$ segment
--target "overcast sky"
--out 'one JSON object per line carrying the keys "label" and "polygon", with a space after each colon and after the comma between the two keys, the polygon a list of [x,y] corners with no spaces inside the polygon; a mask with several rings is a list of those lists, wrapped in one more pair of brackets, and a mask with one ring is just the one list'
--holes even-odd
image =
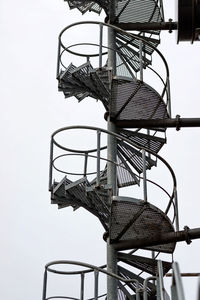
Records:
{"label": "overcast sky", "polygon": [[[76,10],[69,11],[67,3],[61,0],[19,1],[2,0],[0,5],[1,67],[0,77],[1,81],[1,146],[0,150],[1,156],[1,195],[0,228],[1,237],[0,264],[1,275],[0,286],[0,298],[6,300],[32,300],[41,299],[43,269],[45,264],[51,260],[62,259],[78,260],[97,265],[105,264],[106,248],[102,238],[104,230],[96,218],[82,209],[73,213],[71,208],[60,210],[50,204],[50,197],[48,190],[49,145],[51,133],[60,127],[78,124],[92,125],[102,127],[107,127],[103,118],[104,111],[101,104],[89,99],[78,104],[75,99],[64,99],[63,95],[57,91],[56,70],[57,48],[57,37],[62,28],[71,23],[86,19],[94,19],[104,20],[96,15],[88,14],[84,17]],[[200,129],[182,129],[178,132],[171,128],[167,133],[168,141],[161,153],[174,169],[178,182],[178,190],[180,225],[181,230],[185,224],[192,228],[199,227],[199,169]],[[159,48],[165,56],[169,64],[171,77],[172,111],[173,116],[179,114],[183,117],[200,117],[199,88],[199,71],[200,67],[199,50],[199,44],[191,45],[190,43],[176,44],[175,34],[164,33],[161,37],[162,42]],[[179,243],[173,257],[180,263],[181,272],[200,272],[199,252],[200,242],[195,240],[189,247],[184,243]],[[188,299],[195,299],[197,279],[188,279],[186,288]],[[166,19],[174,16],[174,6],[165,0]]]}

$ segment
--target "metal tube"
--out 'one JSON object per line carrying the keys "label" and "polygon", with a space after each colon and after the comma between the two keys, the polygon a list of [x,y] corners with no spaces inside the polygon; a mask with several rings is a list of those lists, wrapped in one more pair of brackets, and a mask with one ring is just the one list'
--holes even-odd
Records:
{"label": "metal tube", "polygon": [[94,271],[94,300],[97,300],[98,298],[98,283],[99,271],[95,270]]}
{"label": "metal tube", "polygon": [[139,43],[139,53],[140,67],[140,80],[143,81],[143,59],[142,55],[143,49],[143,43],[141,40]]}
{"label": "metal tube", "polygon": [[144,30],[169,30],[169,31],[173,30],[177,30],[178,24],[177,22],[151,22],[137,23],[133,23],[127,22],[129,23],[125,23],[113,24],[116,26],[124,30],[136,30],[140,31]]}
{"label": "metal tube", "polygon": [[57,60],[57,64],[56,77],[58,80],[60,69],[60,54],[61,44],[60,39],[59,37],[58,46]]}
{"label": "metal tube", "polygon": [[185,298],[183,288],[182,282],[181,278],[178,264],[175,261],[172,265],[173,273],[172,286],[174,286],[176,290],[177,294],[177,300],[185,300]]}
{"label": "metal tube", "polygon": [[100,184],[100,149],[101,145],[100,147],[101,141],[101,132],[99,131],[97,131],[97,173],[96,186],[98,187]]}
{"label": "metal tube", "polygon": [[87,167],[88,157],[88,153],[85,153],[84,166],[84,174],[83,172],[84,176],[85,177],[87,173]]}
{"label": "metal tube", "polygon": [[174,127],[178,130],[182,127],[200,127],[200,118],[182,118],[178,117],[179,118],[154,119],[144,120],[139,119],[127,120],[116,120],[115,123],[117,127],[124,128],[124,127],[129,128],[159,128],[157,127],[164,128],[170,128]]}
{"label": "metal tube", "polygon": [[168,76],[167,79],[167,100],[168,112],[170,119],[172,115],[171,106],[171,97],[170,84],[170,80]]}
{"label": "metal tube", "polygon": [[102,68],[102,49],[103,35],[103,25],[100,23],[99,27],[100,25],[100,32],[99,35],[100,33],[99,40],[99,68]]}
{"label": "metal tube", "polygon": [[51,190],[52,184],[52,178],[53,168],[52,164],[53,158],[53,141],[51,138],[50,147],[50,155],[49,170],[49,191]]}
{"label": "metal tube", "polygon": [[174,198],[175,210],[176,220],[175,218],[176,231],[179,231],[179,220],[178,205],[177,192],[176,188],[174,192]]}
{"label": "metal tube", "polygon": [[81,273],[81,281],[80,296],[80,300],[84,300],[84,280],[85,274],[83,273]]}
{"label": "metal tube", "polygon": [[43,281],[43,289],[42,300],[45,300],[46,298],[47,284],[47,270],[45,269]]}
{"label": "metal tube", "polygon": [[163,269],[161,260],[158,260],[158,273],[159,289],[160,299],[163,300],[165,300],[165,296],[164,294],[165,292],[163,278]]}
{"label": "metal tube", "polygon": [[144,201],[147,202],[147,187],[146,172],[146,153],[144,149],[142,150],[143,166],[143,189]]}
{"label": "metal tube", "polygon": [[143,300],[148,300],[147,289],[147,287],[148,281],[152,280],[156,280],[158,278],[155,276],[150,276],[152,277],[148,277],[144,280],[143,287]]}
{"label": "metal tube", "polygon": [[188,242],[188,239],[191,240],[200,238],[200,228],[195,228],[193,229],[189,229],[186,231],[184,230],[176,232],[173,232],[162,234],[158,237],[160,238],[156,238],[150,237],[152,238],[138,239],[127,240],[122,241],[118,241],[118,243],[113,243],[114,248],[119,251],[122,250],[126,250],[134,248],[143,248],[156,245],[161,245],[163,244],[184,241]]}
{"label": "metal tube", "polygon": [[[109,200],[111,205],[112,197],[113,195],[117,195],[116,166],[112,161],[116,163],[116,139],[113,135],[108,135],[107,148],[107,155],[109,160],[107,170],[107,184],[111,187],[110,192],[110,196]],[[115,76],[116,74],[116,54],[115,50],[116,46],[116,36],[114,28],[108,28],[108,49],[109,47],[108,56],[108,67],[112,68],[112,75]],[[112,244],[110,244],[110,240],[108,237],[107,242],[107,271],[117,274],[117,253]],[[108,276],[107,279],[107,300],[117,300],[117,281],[115,278]],[[115,15],[116,0],[110,0],[110,22],[114,21]],[[109,131],[116,132],[116,127],[111,121],[108,117],[107,127]]]}

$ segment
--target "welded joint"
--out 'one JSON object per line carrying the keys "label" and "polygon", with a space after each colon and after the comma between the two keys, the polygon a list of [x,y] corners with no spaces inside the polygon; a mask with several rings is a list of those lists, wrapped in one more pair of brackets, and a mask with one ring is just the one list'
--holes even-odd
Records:
{"label": "welded joint", "polygon": [[190,228],[188,226],[184,226],[184,228],[185,240],[188,245],[192,243],[192,240],[190,239],[189,232]]}
{"label": "welded joint", "polygon": [[180,124],[180,115],[176,115],[176,130],[179,131],[181,127]]}

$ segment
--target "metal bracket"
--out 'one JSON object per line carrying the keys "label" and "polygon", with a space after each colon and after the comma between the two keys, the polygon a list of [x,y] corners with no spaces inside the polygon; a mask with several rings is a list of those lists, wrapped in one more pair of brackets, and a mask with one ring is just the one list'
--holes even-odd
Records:
{"label": "metal bracket", "polygon": [[192,243],[191,238],[190,240],[189,232],[190,228],[188,226],[184,226],[185,240],[188,245]]}

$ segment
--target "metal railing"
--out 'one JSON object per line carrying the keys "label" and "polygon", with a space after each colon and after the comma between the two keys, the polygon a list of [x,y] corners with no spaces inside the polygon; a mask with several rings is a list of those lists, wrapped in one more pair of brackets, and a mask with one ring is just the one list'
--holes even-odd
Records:
{"label": "metal railing", "polygon": [[[130,33],[110,24],[92,21],[84,21],[80,22],[74,23],[64,28],[59,35],[57,69],[57,78],[59,78],[60,74],[66,70],[71,61],[67,58],[64,62],[63,56],[67,53],[75,57],[74,61],[76,62],[78,57],[83,59],[82,64],[96,58],[98,63],[93,67],[101,70],[103,62],[102,58],[107,54],[108,50],[114,51],[119,57],[121,62],[118,63],[117,68],[124,66],[128,75],[129,79],[136,80],[137,74],[138,72],[140,80],[144,80],[144,75],[147,69],[158,78],[162,87],[159,93],[166,104],[169,116],[171,116],[171,98],[170,93],[169,70],[166,60],[160,51],[153,45],[145,39],[145,37]],[[99,30],[99,36],[98,41],[94,42],[90,41],[79,42],[70,44],[69,39],[64,40],[64,35],[74,27],[78,27],[77,30],[81,31],[80,27],[83,25],[88,26],[88,25],[97,26],[96,35]],[[111,28],[115,30],[116,34],[120,34],[128,40],[121,46],[118,46],[118,49],[113,49],[104,42],[103,35],[103,28]],[[144,54],[145,47],[147,47],[157,54],[161,61],[158,66],[160,67],[157,70],[149,65],[152,64],[151,58],[149,61]],[[78,47],[82,48],[86,46],[90,48],[98,48],[98,50],[94,52],[83,53],[82,51],[75,51],[74,49]],[[139,49],[135,50],[132,44],[133,40],[137,42]],[[135,63],[139,65],[139,67],[137,71],[132,68]],[[161,75],[162,64],[163,66],[163,71],[166,75]],[[90,39],[92,37],[84,35],[86,39]],[[131,53],[134,49],[135,54]],[[124,53],[121,52],[124,47]],[[155,80],[151,80],[152,84]],[[127,48],[130,47],[130,51]],[[106,67],[106,60],[105,65]]]}
{"label": "metal railing", "polygon": [[[121,282],[125,283],[135,283],[136,289],[135,296],[136,294],[136,300],[140,300],[140,295],[141,289],[140,291],[139,281],[135,279],[126,279],[113,273],[104,270],[105,266],[98,267],[93,265],[81,262],[65,260],[60,260],[58,261],[54,261],[47,264],[46,263],[43,282],[43,289],[42,300],[57,299],[61,299],[84,300],[84,299],[91,300],[96,300],[106,296],[107,293],[101,294],[99,292],[99,274],[105,274],[106,276],[110,276]],[[70,275],[72,276],[77,275],[80,279],[80,284],[79,288],[80,292],[80,298],[60,295],[48,296],[48,272],[53,273],[60,275]],[[84,295],[85,289],[85,282],[87,273],[93,273],[94,279],[94,295],[91,299]],[[70,265],[82,267],[86,268],[86,270],[74,271],[61,271],[51,267],[57,265]],[[78,290],[78,285],[76,285],[76,289]]]}
{"label": "metal railing", "polygon": [[[143,180],[144,192],[144,199],[148,200],[147,199],[147,183],[159,188],[168,198],[167,206],[164,212],[167,216],[171,208],[173,208],[173,215],[171,219],[173,224],[175,220],[176,229],[178,232],[179,228],[178,213],[177,188],[176,183],[176,178],[174,173],[171,167],[162,157],[151,150],[145,147],[141,147],[120,134],[114,133],[107,130],[95,127],[85,126],[72,126],[59,129],[52,134],[51,142],[50,157],[49,182],[49,190],[52,190],[53,180],[57,179],[52,177],[54,177],[54,172],[64,174],[68,176],[73,175],[85,177],[90,176],[94,174],[96,183],[95,186],[99,188],[101,175],[105,172],[105,167],[102,171],[100,167],[100,162],[104,161],[104,166],[108,161],[116,165],[116,167],[121,167],[129,172],[133,176],[139,180],[137,181]],[[101,137],[103,133],[107,135],[111,135],[117,138],[117,142],[122,141],[133,147],[143,153],[143,177],[138,174],[130,167],[121,164],[115,161],[110,161],[108,158],[101,156],[101,151],[108,149],[106,146],[101,146]],[[96,132],[96,148],[90,149],[81,150],[77,149],[72,149],[68,147],[64,146],[56,140],[59,133],[66,133],[70,130],[87,130],[91,131]],[[145,152],[148,155],[154,156],[157,160],[162,162],[168,170],[173,182],[172,187],[172,192],[168,193],[162,186],[146,177],[146,166],[145,161],[146,157]],[[55,164],[59,158],[74,156],[83,158],[83,171],[78,173],[69,171],[67,169],[63,170],[58,168]],[[89,172],[88,169],[89,159],[95,159],[96,170]],[[55,155],[54,150],[55,146],[58,150],[62,150],[62,154],[56,154],[59,152],[57,150]]]}

